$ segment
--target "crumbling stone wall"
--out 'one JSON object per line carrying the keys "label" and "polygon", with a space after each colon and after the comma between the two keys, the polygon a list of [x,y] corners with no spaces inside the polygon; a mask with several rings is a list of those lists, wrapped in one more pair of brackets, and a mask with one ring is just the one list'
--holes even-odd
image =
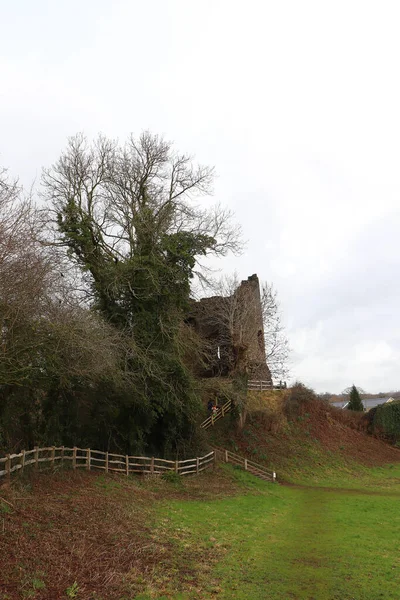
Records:
{"label": "crumbling stone wall", "polygon": [[188,321],[193,325],[198,333],[208,342],[208,357],[200,375],[205,376],[226,376],[238,373],[246,374],[249,378],[271,382],[271,375],[266,360],[262,309],[260,289],[258,277],[254,274],[242,282],[231,296],[216,296],[202,299],[193,303],[191,315]]}
{"label": "crumbling stone wall", "polygon": [[246,280],[242,281],[236,293],[242,296],[241,304],[248,311],[248,315],[244,322],[247,329],[246,341],[247,345],[247,353],[249,365],[249,375],[254,379],[272,382],[270,372],[267,364],[265,347],[263,318],[259,280],[257,275],[253,274]]}

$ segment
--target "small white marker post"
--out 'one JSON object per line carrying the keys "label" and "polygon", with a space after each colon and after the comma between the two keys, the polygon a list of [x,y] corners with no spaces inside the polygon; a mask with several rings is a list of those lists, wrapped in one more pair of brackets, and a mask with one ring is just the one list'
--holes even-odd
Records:
{"label": "small white marker post", "polygon": [[272,474],[272,479],[275,484],[276,481],[276,474],[274,471]]}

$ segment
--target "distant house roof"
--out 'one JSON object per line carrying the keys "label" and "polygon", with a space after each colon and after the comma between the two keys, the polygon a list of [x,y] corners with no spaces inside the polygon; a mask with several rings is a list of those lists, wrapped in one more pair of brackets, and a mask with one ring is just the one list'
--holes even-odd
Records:
{"label": "distant house roof", "polygon": [[[365,409],[368,410],[374,407],[387,402],[392,402],[396,400],[391,397],[372,397],[374,398],[361,399]],[[346,408],[349,402],[347,401],[345,402],[335,402],[331,405],[341,408]]]}

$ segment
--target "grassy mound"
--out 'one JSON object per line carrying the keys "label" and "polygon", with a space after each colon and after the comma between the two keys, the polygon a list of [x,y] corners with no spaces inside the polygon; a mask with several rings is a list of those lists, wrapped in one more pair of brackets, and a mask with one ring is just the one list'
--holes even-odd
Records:
{"label": "grassy mound", "polygon": [[400,462],[400,451],[367,433],[368,421],[365,415],[335,408],[316,397],[312,391],[299,384],[289,390],[263,393],[255,392],[249,397],[248,410],[244,426],[240,429],[230,420],[221,420],[210,432],[210,438],[213,443],[239,453],[276,471],[280,480],[325,484],[339,480],[343,482],[343,476],[347,474],[349,483],[352,477],[361,477],[365,467],[378,467],[385,464]]}

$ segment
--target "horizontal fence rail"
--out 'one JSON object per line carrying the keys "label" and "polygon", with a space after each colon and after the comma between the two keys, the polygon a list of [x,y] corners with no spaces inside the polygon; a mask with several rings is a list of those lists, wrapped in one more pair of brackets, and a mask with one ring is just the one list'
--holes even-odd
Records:
{"label": "horizontal fence rail", "polygon": [[37,469],[40,463],[50,463],[50,465],[69,463],[73,469],[82,468],[88,470],[97,469],[112,473],[122,473],[126,475],[133,473],[160,475],[168,471],[175,472],[180,475],[197,474],[214,465],[215,461],[215,454],[214,450],[204,456],[180,461],[173,461],[155,457],[137,456],[131,456],[75,447],[45,447],[8,455],[0,459],[0,477],[9,477],[14,472],[24,470],[26,466],[33,465]]}
{"label": "horizontal fence rail", "polygon": [[252,474],[257,476],[263,479],[267,479],[273,482],[277,481],[276,480],[276,473],[270,471],[263,465],[261,465],[251,460],[238,455],[228,450],[219,447],[215,447],[214,450],[216,454],[216,460],[242,467],[244,470],[248,471]]}
{"label": "horizontal fence rail", "polygon": [[260,391],[278,389],[286,389],[287,386],[285,382],[280,381],[278,384],[274,384],[270,381],[254,380],[249,380],[247,386],[248,390],[256,390]]}
{"label": "horizontal fence rail", "polygon": [[229,399],[223,406],[219,407],[217,407],[215,414],[211,414],[208,418],[203,421],[200,426],[201,428],[206,429],[214,425],[216,421],[225,416],[226,413],[230,411],[232,407],[232,403]]}

